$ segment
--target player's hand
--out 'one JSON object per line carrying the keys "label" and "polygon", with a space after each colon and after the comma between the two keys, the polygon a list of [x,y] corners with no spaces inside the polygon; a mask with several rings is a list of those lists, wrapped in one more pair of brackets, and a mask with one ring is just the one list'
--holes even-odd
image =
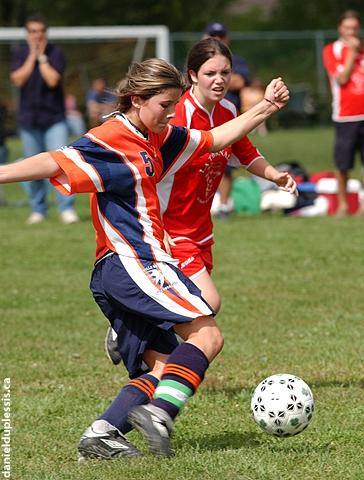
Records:
{"label": "player's hand", "polygon": [[266,88],[265,92],[264,97],[267,101],[275,105],[279,109],[283,108],[289,100],[289,92],[288,88],[285,84],[281,77],[272,80]]}
{"label": "player's hand", "polygon": [[281,190],[286,191],[297,196],[298,196],[298,192],[296,182],[288,172],[279,172],[272,180]]}
{"label": "player's hand", "polygon": [[173,240],[170,236],[165,230],[164,233],[164,238],[163,242],[166,250],[169,255],[173,255],[171,253],[171,246],[175,246],[175,244]]}

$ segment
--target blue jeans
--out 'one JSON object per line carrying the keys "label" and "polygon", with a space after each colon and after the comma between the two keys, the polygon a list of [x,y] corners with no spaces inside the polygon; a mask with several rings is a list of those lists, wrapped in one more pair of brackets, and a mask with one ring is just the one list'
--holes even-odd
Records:
{"label": "blue jeans", "polygon": [[[25,157],[32,156],[42,152],[55,150],[68,144],[68,129],[66,121],[62,121],[52,125],[48,128],[20,128],[19,132],[23,147]],[[45,216],[48,208],[47,201],[47,195],[50,184],[48,180],[37,180],[28,182],[29,188],[29,199],[32,210]],[[75,199],[74,196],[67,196],[63,195],[56,190],[56,203],[60,213],[72,207]]]}

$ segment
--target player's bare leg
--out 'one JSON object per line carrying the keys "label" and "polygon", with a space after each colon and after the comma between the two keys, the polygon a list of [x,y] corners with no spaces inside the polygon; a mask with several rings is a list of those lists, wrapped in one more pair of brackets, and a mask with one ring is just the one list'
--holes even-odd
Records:
{"label": "player's bare leg", "polygon": [[343,170],[337,170],[336,175],[338,186],[338,190],[337,194],[338,198],[338,207],[336,213],[336,217],[342,217],[348,214],[347,191],[348,172]]}

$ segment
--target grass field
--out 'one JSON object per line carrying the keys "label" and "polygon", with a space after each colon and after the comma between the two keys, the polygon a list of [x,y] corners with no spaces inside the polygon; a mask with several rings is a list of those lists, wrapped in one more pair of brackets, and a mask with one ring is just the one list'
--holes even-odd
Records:
{"label": "grass field", "polygon": [[[28,209],[18,203],[26,198],[18,185],[5,186],[10,205],[0,209],[0,316],[1,378],[11,378],[11,478],[19,480],[113,480],[117,479],[220,480],[310,479],[363,480],[364,436],[364,370],[363,219],[358,217],[337,218],[290,218],[279,215],[237,216],[228,221],[217,221],[214,277],[223,298],[223,307],[217,318],[225,337],[225,349],[209,369],[205,382],[177,421],[173,442],[175,457],[161,460],[150,456],[131,461],[77,463],[77,446],[81,432],[108,405],[127,378],[123,368],[110,365],[103,351],[103,339],[107,323],[89,293],[88,287],[94,252],[94,238],[89,219],[87,198],[80,196],[76,205],[83,221],[73,226],[61,226],[53,207],[48,221],[38,226],[25,227]],[[255,385],[266,376],[279,372],[293,373],[303,378],[312,388],[316,403],[316,415],[312,424],[304,433],[290,439],[278,439],[267,435],[254,424],[250,414],[250,398]],[[283,160],[304,161],[310,171],[330,169],[331,129],[277,131],[256,142],[273,163]],[[130,439],[144,450],[145,446],[137,433],[131,432]],[[15,142],[11,146],[14,159],[19,153]]]}

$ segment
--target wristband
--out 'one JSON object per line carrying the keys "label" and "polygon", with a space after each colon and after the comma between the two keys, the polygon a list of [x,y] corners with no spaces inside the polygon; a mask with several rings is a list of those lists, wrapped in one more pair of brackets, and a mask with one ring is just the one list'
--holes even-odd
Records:
{"label": "wristband", "polygon": [[39,64],[43,64],[48,62],[48,58],[47,55],[43,54],[42,54],[40,55],[39,55],[37,59]]}
{"label": "wristband", "polygon": [[264,100],[265,100],[269,103],[275,107],[276,107],[277,110],[280,110],[280,108],[276,103],[265,97],[264,96]]}

